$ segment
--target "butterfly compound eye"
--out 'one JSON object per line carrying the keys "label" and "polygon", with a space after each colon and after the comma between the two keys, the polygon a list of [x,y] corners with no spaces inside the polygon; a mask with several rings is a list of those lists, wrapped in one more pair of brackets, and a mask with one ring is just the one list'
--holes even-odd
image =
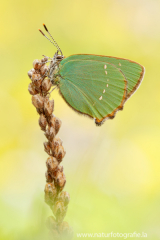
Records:
{"label": "butterfly compound eye", "polygon": [[62,60],[63,58],[63,56],[61,55],[59,55],[55,58],[58,60]]}

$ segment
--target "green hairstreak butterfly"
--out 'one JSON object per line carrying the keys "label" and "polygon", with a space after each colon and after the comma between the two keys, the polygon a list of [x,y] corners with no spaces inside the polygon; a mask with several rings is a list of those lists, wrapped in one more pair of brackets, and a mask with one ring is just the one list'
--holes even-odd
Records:
{"label": "green hairstreak butterfly", "polygon": [[126,59],[114,57],[97,55],[81,54],[72,55],[65,58],[64,57],[60,48],[49,32],[46,26],[43,24],[45,29],[53,40],[51,41],[40,29],[40,31],[46,38],[52,42],[57,49],[57,51],[52,59],[51,59],[47,75],[51,80],[53,84],[57,86],[62,97],[69,106],[77,112],[88,116],[95,119],[96,125],[101,125],[105,120],[114,118],[117,111],[123,109],[123,106],[126,101],[138,88],[144,76],[144,67],[133,61]]}

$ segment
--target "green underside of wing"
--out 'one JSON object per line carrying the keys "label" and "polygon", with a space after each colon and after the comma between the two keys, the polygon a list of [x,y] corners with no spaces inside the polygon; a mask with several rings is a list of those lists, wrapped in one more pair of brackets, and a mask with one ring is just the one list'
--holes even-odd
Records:
{"label": "green underside of wing", "polygon": [[67,103],[78,112],[86,114],[94,118],[101,119],[112,113],[122,102],[125,94],[126,82],[125,78],[121,71],[111,64],[104,61],[86,60],[73,59],[68,61],[63,60],[60,65],[60,82],[59,86],[61,94]]}
{"label": "green underside of wing", "polygon": [[69,57],[68,57],[62,61],[64,63],[73,60],[89,60],[104,61],[113,64],[122,71],[126,78],[128,82],[127,89],[127,93],[128,97],[134,93],[138,87],[143,77],[144,69],[141,65],[132,61],[125,59],[118,58],[114,57],[101,56],[95,55],[84,55],[78,54],[80,55],[72,55]]}

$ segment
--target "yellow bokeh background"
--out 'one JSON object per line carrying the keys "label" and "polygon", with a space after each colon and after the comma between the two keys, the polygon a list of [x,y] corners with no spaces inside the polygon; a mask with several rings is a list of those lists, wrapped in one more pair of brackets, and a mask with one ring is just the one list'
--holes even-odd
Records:
{"label": "yellow bokeh background", "polygon": [[160,110],[160,1],[153,0],[62,0],[30,1],[10,0],[0,2],[1,15],[0,48],[0,64],[1,68],[0,95],[0,187],[0,240],[25,240],[32,239],[36,240],[47,239],[47,231],[45,225],[46,218],[52,213],[44,201],[45,172],[46,168],[45,163],[47,156],[43,149],[44,136],[38,125],[38,115],[32,104],[28,89],[29,80],[27,73],[32,67],[33,59],[41,59],[43,54],[52,57],[56,50],[38,31],[44,21],[61,48],[65,56],[80,53],[105,55],[125,58],[133,60],[145,66],[146,71],[144,79],[139,89],[125,104],[123,111],[118,112],[114,120],[108,120],[100,127],[96,127],[93,120],[77,114],[68,107],[56,90],[52,93],[52,97],[55,101],[55,115],[62,120],[62,126],[58,135],[62,140],[67,153],[63,162],[64,170],[67,180],[65,190],[69,192],[71,197],[66,219],[74,230],[74,239],[78,239],[76,234],[81,232],[96,233],[102,233],[117,232],[121,233],[146,232],[149,240],[160,240],[160,234]]}

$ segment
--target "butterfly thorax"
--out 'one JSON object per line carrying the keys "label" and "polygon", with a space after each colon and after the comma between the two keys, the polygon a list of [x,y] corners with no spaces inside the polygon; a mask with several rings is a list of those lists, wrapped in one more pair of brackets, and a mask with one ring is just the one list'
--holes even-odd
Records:
{"label": "butterfly thorax", "polygon": [[51,61],[50,62],[50,63],[47,75],[50,79],[53,85],[58,85],[59,83],[59,66],[60,62],[64,59],[64,56],[62,55],[58,55],[58,52],[56,52]]}

